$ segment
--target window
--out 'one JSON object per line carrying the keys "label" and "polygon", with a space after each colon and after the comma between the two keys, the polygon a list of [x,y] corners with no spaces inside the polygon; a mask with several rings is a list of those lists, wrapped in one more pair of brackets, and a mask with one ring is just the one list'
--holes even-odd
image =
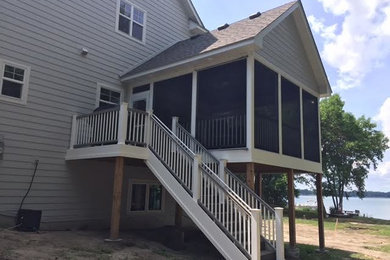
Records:
{"label": "window", "polygon": [[1,75],[0,80],[0,99],[21,103],[26,103],[28,87],[28,83],[30,68],[26,66],[15,64],[16,63],[0,60],[0,71]]}
{"label": "window", "polygon": [[129,190],[130,198],[129,211],[133,212],[152,211],[162,211],[163,191],[161,184],[151,183],[134,183],[134,181],[130,181],[131,185]]}
{"label": "window", "polygon": [[125,0],[119,0],[118,3],[117,26],[118,31],[138,40],[143,42],[145,34],[145,27],[146,13],[129,2]]}
{"label": "window", "polygon": [[108,87],[100,85],[98,85],[97,106],[98,107],[102,108],[103,107],[110,107],[115,106],[120,104],[121,100],[121,92],[113,89],[113,88]]}

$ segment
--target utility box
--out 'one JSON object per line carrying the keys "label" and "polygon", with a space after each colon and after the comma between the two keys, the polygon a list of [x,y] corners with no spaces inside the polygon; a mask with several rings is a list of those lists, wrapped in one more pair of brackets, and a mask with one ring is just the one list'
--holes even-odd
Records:
{"label": "utility box", "polygon": [[39,230],[41,221],[42,211],[41,210],[21,209],[18,212],[17,218],[16,225],[18,225],[17,230],[21,231],[32,232],[36,232]]}

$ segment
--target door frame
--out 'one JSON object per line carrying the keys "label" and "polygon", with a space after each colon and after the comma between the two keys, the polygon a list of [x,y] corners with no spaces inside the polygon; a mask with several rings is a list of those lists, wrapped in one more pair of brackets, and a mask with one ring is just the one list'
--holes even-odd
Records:
{"label": "door frame", "polygon": [[130,109],[131,108],[133,108],[134,102],[142,100],[145,100],[146,102],[146,111],[148,111],[152,110],[152,106],[151,101],[150,92],[149,90],[147,91],[136,93],[131,95],[129,102]]}

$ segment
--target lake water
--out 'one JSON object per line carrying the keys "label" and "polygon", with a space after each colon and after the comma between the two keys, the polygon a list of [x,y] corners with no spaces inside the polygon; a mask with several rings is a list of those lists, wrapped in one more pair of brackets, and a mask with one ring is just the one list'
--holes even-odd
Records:
{"label": "lake water", "polygon": [[[363,216],[363,215],[374,218],[390,220],[390,198],[364,198],[363,200],[356,197],[352,197],[347,200],[344,197],[344,210],[352,211],[356,210],[360,210],[360,215]],[[311,196],[301,196],[295,199],[295,205],[301,205],[316,206],[317,202],[316,201],[316,196],[309,195]],[[324,204],[327,211],[329,214],[329,208],[333,206],[332,197],[324,197]]]}

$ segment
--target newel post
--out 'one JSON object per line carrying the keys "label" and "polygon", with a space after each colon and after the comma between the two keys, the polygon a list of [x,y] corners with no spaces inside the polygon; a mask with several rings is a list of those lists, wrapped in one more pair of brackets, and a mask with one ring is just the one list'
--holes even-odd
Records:
{"label": "newel post", "polygon": [[285,260],[284,248],[284,244],[283,221],[283,208],[278,207],[276,208],[275,209],[275,213],[276,237],[276,260]]}
{"label": "newel post", "polygon": [[228,181],[225,178],[225,168],[227,165],[227,160],[225,159],[220,159],[219,161],[219,165],[218,174],[220,179],[225,183]]}
{"label": "newel post", "polygon": [[77,115],[73,115],[72,120],[71,136],[70,141],[70,149],[73,149],[75,144],[76,144],[77,134]]}
{"label": "newel post", "polygon": [[172,132],[176,135],[177,135],[177,131],[175,130],[177,130],[177,126],[179,119],[180,118],[175,116],[173,117],[172,118]]}
{"label": "newel post", "polygon": [[201,161],[201,156],[197,154],[196,154],[193,161],[192,183],[193,200],[197,202],[200,198],[201,191],[200,187],[201,181],[199,167],[199,165]]}
{"label": "newel post", "polygon": [[147,146],[151,144],[152,136],[151,138],[152,128],[152,124],[151,119],[153,112],[152,110],[148,110],[147,113],[145,121],[145,141],[144,139],[146,146]]}
{"label": "newel post", "polygon": [[120,105],[119,117],[118,130],[118,144],[125,144],[126,140],[127,129],[128,123],[128,103],[125,103],[125,102]]}
{"label": "newel post", "polygon": [[251,209],[251,240],[252,244],[251,259],[254,260],[260,260],[261,258],[261,221],[262,223],[261,210],[259,209]]}

